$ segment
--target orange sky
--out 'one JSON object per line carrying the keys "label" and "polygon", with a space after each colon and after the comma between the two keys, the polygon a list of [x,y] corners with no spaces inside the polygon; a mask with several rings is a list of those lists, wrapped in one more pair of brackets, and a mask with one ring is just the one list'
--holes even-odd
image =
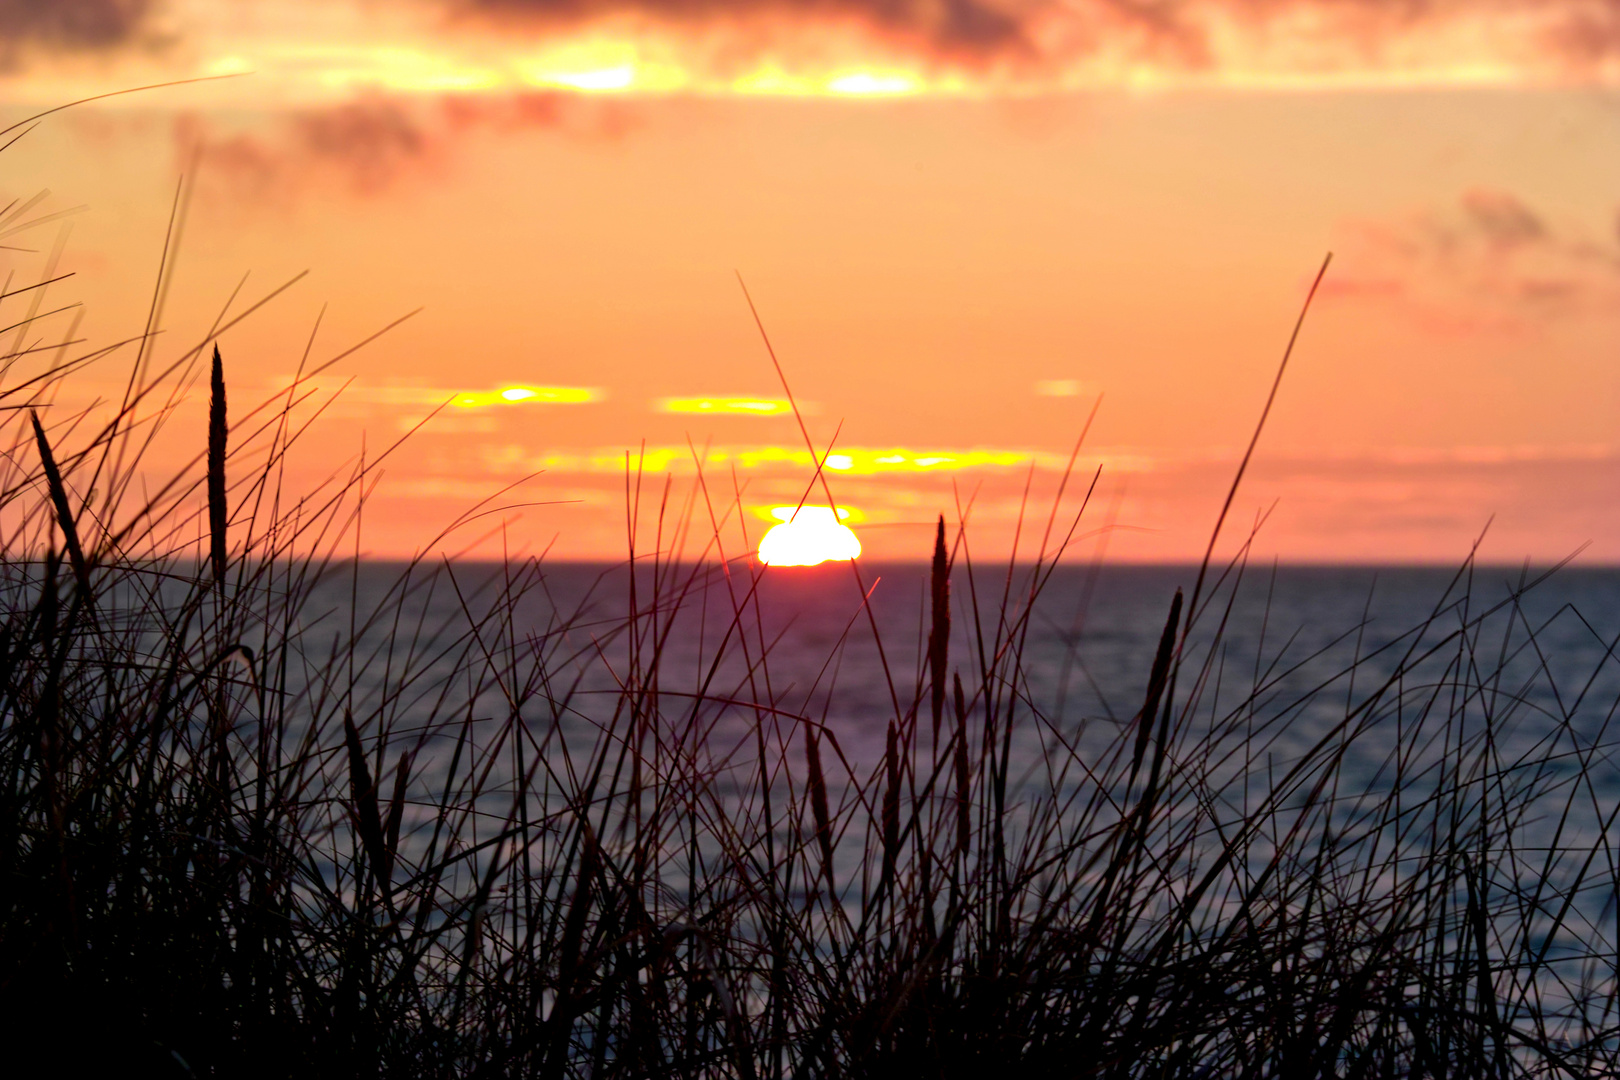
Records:
{"label": "orange sky", "polygon": [[[1105,395],[1068,500],[1103,468],[1083,532],[1113,520],[1111,558],[1198,558],[1310,280],[1327,250],[1334,259],[1235,511],[1227,551],[1273,505],[1254,550],[1290,560],[1457,561],[1491,518],[1487,558],[1620,560],[1620,7],[1570,0],[1185,0],[1166,2],[571,0],[61,0],[51,6],[0,2],[0,126],[77,97],[164,80],[244,72],[55,113],[0,157],[0,203],[50,192],[11,225],[85,208],[0,239],[0,270],[31,282],[62,244],[54,305],[80,300],[86,349],[143,329],[178,179],[186,177],[189,207],[154,356],[177,355],[201,339],[246,272],[236,309],[307,268],[297,285],[221,338],[235,408],[286,386],[317,320],[314,359],[334,355],[419,306],[423,311],[317,379],[323,398],[342,391],[303,447],[295,482],[309,484],[445,406],[398,451],[366,512],[366,550],[408,555],[478,499],[533,474],[505,499],[543,504],[480,520],[449,547],[507,520],[506,544],[566,557],[621,558],[625,542],[625,453],[643,447],[643,501],[670,479],[672,516],[693,491],[695,453],[716,501],[740,501],[753,540],[805,492],[813,468],[734,275],[744,276],[802,406],[834,487],[870,557],[926,557],[934,516],[970,502],[975,553],[1005,554],[1020,512],[1041,526],[1075,438],[1099,393]],[[117,393],[133,355],[116,354],[78,379],[58,410]],[[170,425],[201,430],[201,394]],[[76,314],[66,311],[38,332],[59,341]],[[153,469],[195,450],[180,438]],[[684,551],[703,555],[704,524]]]}

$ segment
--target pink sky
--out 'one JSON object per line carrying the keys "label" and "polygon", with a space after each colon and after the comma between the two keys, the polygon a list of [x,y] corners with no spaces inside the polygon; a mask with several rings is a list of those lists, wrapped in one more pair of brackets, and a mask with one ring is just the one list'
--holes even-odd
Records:
{"label": "pink sky", "polygon": [[[1075,557],[1090,557],[1107,521],[1109,556],[1182,560],[1199,556],[1312,276],[1328,250],[1335,256],[1235,509],[1225,551],[1264,513],[1259,557],[1332,561],[1458,561],[1490,520],[1486,557],[1556,559],[1587,543],[1585,561],[1620,561],[1620,5],[1491,0],[1414,5],[1373,0],[1190,0],[1157,4],[75,0],[46,7],[0,3],[0,109],[5,123],[90,93],[210,74],[239,76],[115,98],[53,115],[4,152],[0,204],[49,192],[13,224],[0,266],[16,283],[37,281],[58,244],[71,279],[51,288],[52,305],[83,301],[75,334],[90,348],[140,333],[148,313],[177,182],[185,178],[188,208],[154,358],[191,348],[247,273],[236,309],[307,268],[308,276],[221,338],[234,410],[287,385],[319,315],[318,362],[420,307],[419,313],[317,379],[318,401],[342,390],[301,448],[291,483],[310,484],[392,440],[441,405],[393,458],[368,508],[364,548],[407,555],[505,484],[508,502],[544,503],[485,518],[448,547],[505,522],[509,548],[622,558],[625,544],[625,454],[645,447],[642,499],[655,502],[668,479],[673,516],[694,492],[699,457],[712,500],[738,503],[755,541],[775,506],[798,501],[814,471],[737,281],[744,278],[869,557],[925,558],[936,516],[972,502],[970,535],[979,555],[1005,554],[1020,514],[1040,526],[1082,423],[1104,396],[1065,506],[1102,468]],[[134,353],[115,353],[73,382],[52,409],[117,395]],[[195,452],[203,395],[185,402],[151,464],[155,474]],[[76,312],[40,324],[41,340],[60,340]],[[705,513],[685,554],[711,554]]]}

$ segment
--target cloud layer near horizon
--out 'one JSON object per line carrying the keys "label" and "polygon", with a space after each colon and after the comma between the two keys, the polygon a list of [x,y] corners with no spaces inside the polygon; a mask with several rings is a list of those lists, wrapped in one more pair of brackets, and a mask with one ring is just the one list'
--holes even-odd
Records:
{"label": "cloud layer near horizon", "polygon": [[[243,5],[217,0],[0,0],[0,60],[11,72],[47,69],[61,59],[128,57],[178,76],[232,67],[308,81],[340,95],[346,87],[504,89],[551,84],[587,89],[772,93],[945,91],[952,92],[1048,91],[1091,86],[1218,85],[1260,86],[1620,81],[1620,0],[379,0],[291,0],[277,5]],[[626,71],[624,79],[569,84],[567,79],[594,70]],[[847,82],[850,73],[885,73],[877,82]]]}

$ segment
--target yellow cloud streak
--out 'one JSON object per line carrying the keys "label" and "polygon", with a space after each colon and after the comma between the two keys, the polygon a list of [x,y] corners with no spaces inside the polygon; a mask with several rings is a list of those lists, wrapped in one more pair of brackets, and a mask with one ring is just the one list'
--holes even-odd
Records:
{"label": "yellow cloud streak", "polygon": [[460,392],[451,403],[454,407],[467,409],[518,404],[584,404],[598,399],[597,391],[589,388],[574,387],[514,385],[491,391]]}
{"label": "yellow cloud streak", "polygon": [[[826,456],[825,467],[829,475],[864,476],[958,472],[968,470],[1034,468],[1050,471],[1061,470],[1069,464],[1067,454],[1000,449],[936,450],[919,451],[902,448],[847,448]],[[693,468],[693,453],[687,446],[649,446],[639,450],[529,453],[519,446],[490,448],[486,461],[497,471],[541,469],[556,472],[619,473],[628,468],[646,473],[664,473]],[[807,472],[816,464],[807,450],[767,445],[714,447],[701,454],[702,467],[754,472],[769,470]],[[1144,458],[1107,455],[1109,468],[1139,471],[1150,466]],[[1077,463],[1077,468],[1094,468],[1100,459],[1094,456]]]}
{"label": "yellow cloud streak", "polygon": [[667,413],[688,414],[772,416],[792,413],[792,404],[785,399],[740,397],[727,397],[666,398],[659,401],[659,410]]}

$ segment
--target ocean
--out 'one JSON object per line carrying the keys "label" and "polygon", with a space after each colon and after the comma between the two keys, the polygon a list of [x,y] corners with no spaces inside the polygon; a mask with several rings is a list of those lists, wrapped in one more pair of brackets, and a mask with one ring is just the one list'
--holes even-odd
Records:
{"label": "ocean", "polygon": [[[307,644],[355,634],[361,682],[394,717],[422,723],[386,685],[408,667],[417,687],[436,685],[465,653],[470,627],[496,614],[503,662],[518,679],[525,664],[577,681],[571,711],[588,716],[597,697],[616,698],[634,664],[655,672],[665,712],[692,708],[720,714],[717,731],[736,737],[748,728],[754,703],[825,724],[858,762],[881,756],[886,722],[911,706],[925,677],[929,580],[927,565],[824,564],[813,568],[642,566],[633,579],[622,567],[586,564],[532,565],[517,572],[478,562],[408,572],[400,563],[334,567],[308,594],[299,615]],[[1311,744],[1404,660],[1413,667],[1407,695],[1423,672],[1440,679],[1460,648],[1501,699],[1494,712],[1507,749],[1526,750],[1554,723],[1596,738],[1620,697],[1620,568],[1563,569],[1281,566],[1208,574],[1183,654],[1183,672],[1196,665],[1203,684],[1189,724],[1219,724],[1236,704],[1275,727],[1276,754]],[[1015,641],[1018,709],[1056,729],[1120,728],[1139,710],[1172,597],[1198,583],[1197,566],[1138,566],[1042,568],[977,567],[971,575],[959,565],[951,576],[950,664],[971,691],[990,668],[1007,675],[993,653]],[[397,604],[403,579],[415,590]],[[544,708],[524,720],[542,722]]]}
{"label": "ocean", "polygon": [[[779,962],[828,986],[895,976],[884,958],[932,950],[949,927],[954,979],[1011,941],[1054,968],[1012,970],[1047,982],[1056,1004],[1136,963],[1150,988],[1167,956],[1183,967],[1164,993],[1190,992],[1216,967],[1248,990],[1233,1008],[1266,1010],[1276,964],[1321,968],[1321,993],[1361,993],[1354,969],[1377,981],[1383,1016],[1497,1000],[1548,1045],[1612,1047],[1612,1002],[1620,999],[1620,766],[1613,729],[1620,709],[1620,569],[1237,566],[1201,577],[1195,566],[952,567],[940,699],[928,643],[939,616],[928,566],[857,563],[794,569],[645,562],[633,568],[534,562],[244,564],[222,587],[187,566],[130,567],[97,598],[96,624],[73,641],[88,660],[77,745],[89,752],[106,739],[181,802],[169,842],[228,852],[263,828],[284,843],[285,904],[304,948],[319,951],[356,918],[399,939],[438,993],[457,984],[467,956],[497,985],[529,971],[537,1016],[549,1009],[552,947],[590,918],[609,945],[688,942],[698,968],[734,971],[737,1010],[764,1015]],[[194,807],[223,807],[218,836],[192,835]],[[40,583],[15,580],[12,611],[31,611]]]}
{"label": "ocean", "polygon": [[[309,592],[300,612],[304,649],[331,639],[345,702],[364,731],[416,752],[416,772],[430,790],[462,730],[510,739],[513,723],[550,756],[554,776],[575,776],[607,740],[625,744],[634,721],[649,767],[710,774],[718,796],[741,812],[761,754],[778,782],[802,785],[804,726],[823,734],[835,806],[881,769],[890,721],[911,729],[921,784],[958,722],[952,693],[936,743],[925,659],[930,616],[927,566],[854,564],[785,569],[648,564],[631,575],[622,566],[454,564],[434,569],[376,563],[336,567]],[[1566,567],[1561,569],[1254,566],[1206,577],[1169,691],[1167,770],[1236,819],[1255,811],[1292,767],[1332,757],[1333,793],[1348,819],[1398,786],[1412,798],[1444,781],[1447,755],[1477,762],[1500,797],[1527,800],[1515,841],[1527,847],[1603,843],[1620,796],[1612,727],[1620,697],[1620,569]],[[1044,798],[1084,800],[1088,786],[1120,786],[1172,598],[1179,588],[1190,602],[1199,571],[1189,566],[957,567],[950,578],[950,670],[962,681],[971,737],[982,740],[988,717],[1004,746],[1012,815]],[[491,815],[509,811],[513,777],[534,766],[533,753],[494,759],[481,799]],[[303,668],[325,674],[295,690],[330,703],[337,682],[319,656]],[[534,812],[556,812],[565,784],[538,784],[552,804]],[[866,827],[865,804],[853,807],[853,831]],[[1308,768],[1286,798],[1297,805]]]}

